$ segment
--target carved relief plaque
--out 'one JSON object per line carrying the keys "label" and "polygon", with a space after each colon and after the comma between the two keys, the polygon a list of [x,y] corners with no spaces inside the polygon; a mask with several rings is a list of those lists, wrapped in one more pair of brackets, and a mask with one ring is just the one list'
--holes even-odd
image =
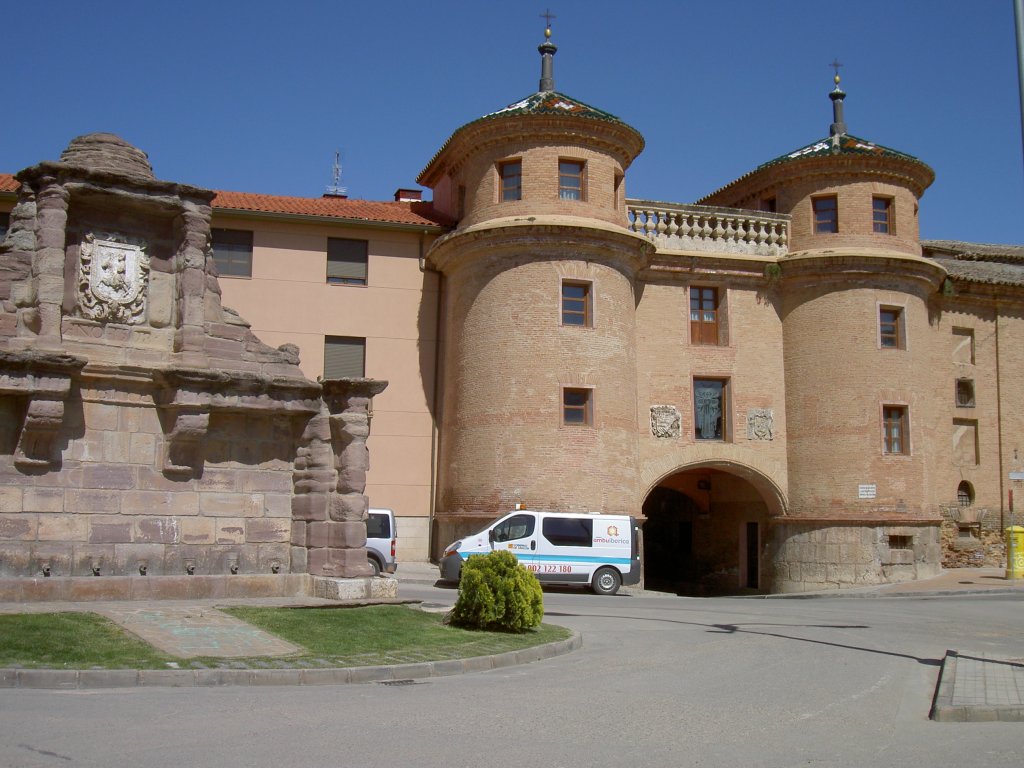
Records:
{"label": "carved relief plaque", "polygon": [[672,405],[655,405],[650,408],[651,431],[654,437],[661,438],[679,438],[681,426],[680,412]]}
{"label": "carved relief plaque", "polygon": [[752,409],[748,410],[747,419],[747,436],[748,440],[769,441],[774,439],[774,430],[773,409]]}
{"label": "carved relief plaque", "polygon": [[150,268],[149,256],[145,253],[145,242],[114,234],[95,235],[89,232],[80,246],[79,287],[79,310],[84,318],[126,324],[140,324],[145,320],[146,298]]}

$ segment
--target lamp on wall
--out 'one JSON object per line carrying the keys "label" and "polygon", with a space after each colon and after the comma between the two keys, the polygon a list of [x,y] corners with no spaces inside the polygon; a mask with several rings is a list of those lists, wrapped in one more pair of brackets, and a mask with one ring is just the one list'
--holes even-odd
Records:
{"label": "lamp on wall", "polygon": [[711,483],[710,478],[702,478],[697,481],[697,488],[700,490],[707,491],[711,491]]}

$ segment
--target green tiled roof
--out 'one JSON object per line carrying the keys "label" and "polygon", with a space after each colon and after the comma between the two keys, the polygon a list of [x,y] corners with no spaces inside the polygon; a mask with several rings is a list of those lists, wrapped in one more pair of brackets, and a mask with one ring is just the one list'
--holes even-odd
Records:
{"label": "green tiled roof", "polygon": [[570,115],[584,118],[595,119],[624,124],[620,118],[555,91],[547,91],[535,93],[509,105],[502,109],[484,116],[479,119],[484,120],[513,115]]}
{"label": "green tiled roof", "polygon": [[818,141],[769,161],[759,166],[757,170],[808,157],[820,157],[836,155],[864,155],[880,157],[898,158],[921,164],[927,167],[925,163],[912,156],[849,134],[844,134],[837,137],[827,137]]}

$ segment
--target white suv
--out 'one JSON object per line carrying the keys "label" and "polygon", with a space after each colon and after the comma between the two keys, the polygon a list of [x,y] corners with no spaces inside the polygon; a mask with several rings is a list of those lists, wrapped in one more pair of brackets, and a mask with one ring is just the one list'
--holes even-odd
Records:
{"label": "white suv", "polygon": [[369,564],[373,570],[373,575],[377,576],[383,573],[395,573],[397,566],[396,558],[397,528],[395,517],[393,511],[388,509],[369,509],[366,524],[366,547]]}

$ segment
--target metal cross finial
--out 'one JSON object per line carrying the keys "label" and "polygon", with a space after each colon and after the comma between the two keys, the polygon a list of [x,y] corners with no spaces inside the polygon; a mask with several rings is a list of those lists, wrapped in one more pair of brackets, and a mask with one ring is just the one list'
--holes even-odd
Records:
{"label": "metal cross finial", "polygon": [[837,60],[839,59],[835,59],[830,65],[835,71],[835,76],[838,80],[839,76],[839,70],[843,65]]}
{"label": "metal cross finial", "polygon": [[540,14],[541,17],[546,19],[546,27],[550,28],[552,19],[557,18],[555,15],[551,14],[550,10],[546,10],[544,13]]}

